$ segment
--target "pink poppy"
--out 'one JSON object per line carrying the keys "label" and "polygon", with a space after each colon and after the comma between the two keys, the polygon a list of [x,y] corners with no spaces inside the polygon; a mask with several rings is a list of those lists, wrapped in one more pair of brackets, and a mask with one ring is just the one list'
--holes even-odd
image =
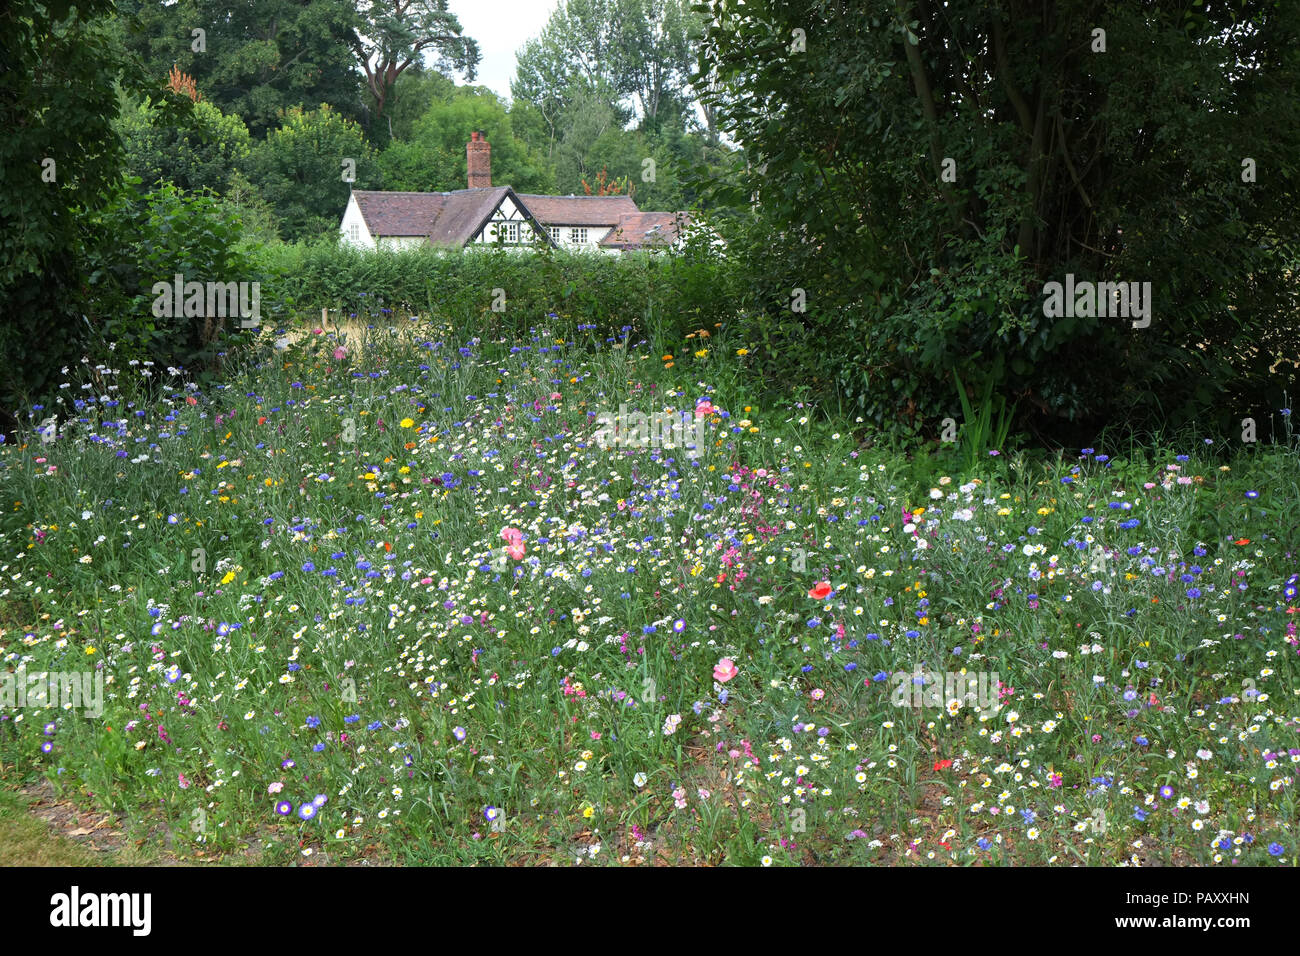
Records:
{"label": "pink poppy", "polygon": [[738,668],[734,662],[728,658],[723,658],[718,662],[713,671],[714,678],[721,683],[725,683],[729,681],[738,674]]}
{"label": "pink poppy", "polygon": [[715,409],[710,402],[705,401],[696,405],[695,412],[695,418],[701,418],[714,413]]}

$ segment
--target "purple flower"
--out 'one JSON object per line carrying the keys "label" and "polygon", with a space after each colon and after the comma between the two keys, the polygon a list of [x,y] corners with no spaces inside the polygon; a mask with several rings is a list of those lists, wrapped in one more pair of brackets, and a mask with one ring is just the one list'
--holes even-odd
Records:
{"label": "purple flower", "polygon": [[276,804],[275,811],[278,815],[287,816],[293,812],[293,805],[288,801],[281,801]]}

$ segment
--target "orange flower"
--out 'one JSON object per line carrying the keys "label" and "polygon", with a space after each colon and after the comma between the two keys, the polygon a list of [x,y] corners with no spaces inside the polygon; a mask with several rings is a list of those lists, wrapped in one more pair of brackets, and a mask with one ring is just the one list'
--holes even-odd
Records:
{"label": "orange flower", "polygon": [[1250,539],[1246,538],[1241,538],[1236,541],[1235,544],[1240,546],[1242,545],[1246,545],[1250,543]]}
{"label": "orange flower", "polygon": [[813,588],[808,591],[808,596],[816,600],[822,600],[828,596],[833,590],[829,582],[823,581],[816,584]]}

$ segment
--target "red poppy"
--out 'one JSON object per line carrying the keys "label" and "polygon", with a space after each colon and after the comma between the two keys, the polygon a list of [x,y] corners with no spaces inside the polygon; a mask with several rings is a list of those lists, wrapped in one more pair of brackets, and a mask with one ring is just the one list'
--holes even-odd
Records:
{"label": "red poppy", "polygon": [[938,760],[934,765],[934,770],[937,772],[948,768],[952,766],[953,761],[949,759]]}
{"label": "red poppy", "polygon": [[831,594],[833,589],[829,582],[824,581],[818,583],[811,589],[807,592],[809,597],[819,601],[824,599]]}

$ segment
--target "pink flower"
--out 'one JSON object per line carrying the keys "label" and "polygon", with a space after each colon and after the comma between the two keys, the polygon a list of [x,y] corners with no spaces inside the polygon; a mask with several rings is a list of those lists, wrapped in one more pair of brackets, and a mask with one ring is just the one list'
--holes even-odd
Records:
{"label": "pink flower", "polygon": [[342,361],[346,356],[346,349],[340,346],[335,348],[333,352],[333,356],[336,361]]}
{"label": "pink flower", "polygon": [[501,533],[502,539],[508,542],[522,541],[523,536],[521,530],[511,527],[505,527]]}
{"label": "pink flower", "polygon": [[816,584],[813,588],[808,591],[808,596],[816,600],[821,600],[827,597],[833,590],[829,582],[823,581]]}
{"label": "pink flower", "polygon": [[736,676],[738,672],[738,668],[732,660],[728,658],[723,658],[718,662],[713,671],[713,675],[716,680],[722,683],[726,683]]}
{"label": "pink flower", "polygon": [[695,418],[702,418],[713,413],[715,410],[711,403],[706,401],[696,405],[695,412]]}
{"label": "pink flower", "polygon": [[178,773],[178,782],[181,789],[189,789],[190,783],[185,777],[183,773]]}
{"label": "pink flower", "polygon": [[525,547],[521,541],[513,540],[505,548],[506,554],[512,559],[516,561],[522,560],[525,554]]}

